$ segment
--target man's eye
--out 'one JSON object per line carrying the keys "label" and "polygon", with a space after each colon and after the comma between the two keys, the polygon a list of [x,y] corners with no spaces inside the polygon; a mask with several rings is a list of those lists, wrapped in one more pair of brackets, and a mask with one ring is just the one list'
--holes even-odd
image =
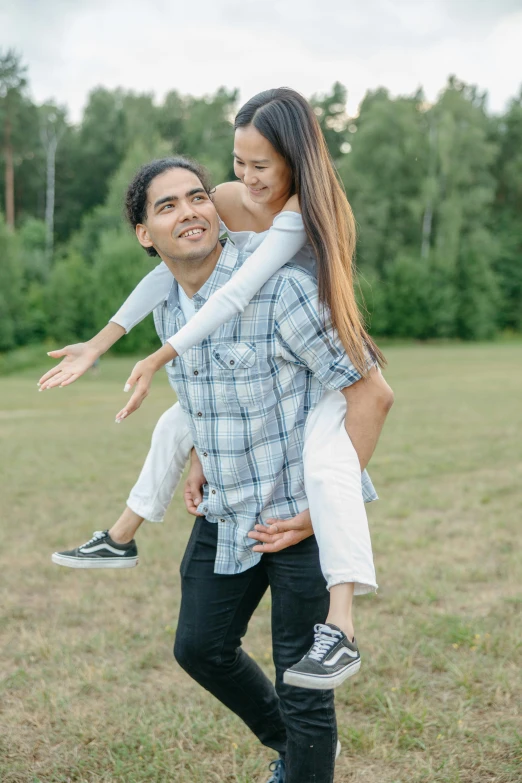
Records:
{"label": "man's eye", "polygon": [[174,206],[171,204],[166,204],[162,207],[162,211],[167,210],[165,209],[169,208]]}
{"label": "man's eye", "polygon": [[204,200],[203,196],[196,196],[195,195],[194,200]]}

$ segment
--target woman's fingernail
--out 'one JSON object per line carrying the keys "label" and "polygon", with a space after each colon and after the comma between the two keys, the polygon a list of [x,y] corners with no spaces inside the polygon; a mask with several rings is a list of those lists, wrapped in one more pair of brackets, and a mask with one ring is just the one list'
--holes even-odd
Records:
{"label": "woman's fingernail", "polygon": [[126,383],[124,387],[124,392],[126,392],[130,391],[131,386],[127,383]]}

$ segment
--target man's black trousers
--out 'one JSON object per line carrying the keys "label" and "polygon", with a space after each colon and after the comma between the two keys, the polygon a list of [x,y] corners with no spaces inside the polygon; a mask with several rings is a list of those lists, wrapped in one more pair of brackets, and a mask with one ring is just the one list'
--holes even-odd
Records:
{"label": "man's black trousers", "polygon": [[[240,574],[222,575],[214,573],[218,526],[200,517],[196,522],[181,565],[182,600],[174,651],[176,659],[188,674],[242,719],[262,743],[286,756],[286,783],[332,783],[337,735],[333,692],[297,688],[283,684],[283,673],[306,653],[313,641],[313,624],[324,621],[328,613],[329,597],[321,570],[315,537],[310,537],[277,553],[263,555],[259,564]],[[275,687],[258,665],[241,647],[241,640],[247,630],[248,623],[268,586],[271,590],[272,608],[272,649],[276,672]]]}

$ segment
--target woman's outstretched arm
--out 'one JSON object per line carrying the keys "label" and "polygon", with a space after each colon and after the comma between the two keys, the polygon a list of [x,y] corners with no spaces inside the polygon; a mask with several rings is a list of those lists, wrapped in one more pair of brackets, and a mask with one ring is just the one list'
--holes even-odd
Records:
{"label": "woman's outstretched arm", "polygon": [[285,210],[276,216],[272,226],[261,244],[245,261],[240,268],[225,285],[215,292],[186,325],[168,340],[178,355],[182,355],[185,351],[197,345],[235,315],[242,312],[267,281],[283,266],[290,261],[305,244],[307,239],[301,215],[294,211]]}
{"label": "woman's outstretched arm", "polygon": [[167,266],[162,261],[140,281],[110,321],[122,327],[127,333],[153,311],[168,295],[173,283],[173,276]]}

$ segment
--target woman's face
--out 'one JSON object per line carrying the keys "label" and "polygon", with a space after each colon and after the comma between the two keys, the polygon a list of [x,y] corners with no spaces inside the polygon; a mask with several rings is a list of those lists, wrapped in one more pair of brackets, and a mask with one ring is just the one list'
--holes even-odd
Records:
{"label": "woman's face", "polygon": [[291,194],[292,174],[290,167],[284,159],[274,148],[266,138],[252,125],[235,130],[234,155],[234,167],[235,175],[244,183],[253,202],[260,204],[268,204],[282,207]]}

